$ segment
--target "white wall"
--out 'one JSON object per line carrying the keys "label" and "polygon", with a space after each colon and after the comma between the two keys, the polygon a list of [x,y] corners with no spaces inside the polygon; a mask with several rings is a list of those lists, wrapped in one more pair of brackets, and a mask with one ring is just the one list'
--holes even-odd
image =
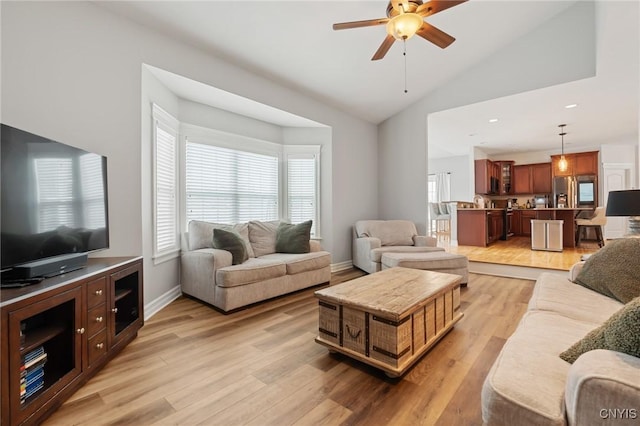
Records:
{"label": "white wall", "polygon": [[[341,262],[350,260],[350,227],[356,219],[378,216],[378,200],[375,186],[378,179],[376,126],[325,105],[306,96],[237,67],[197,49],[157,34],[88,2],[2,2],[1,53],[2,103],[3,123],[108,156],[111,248],[100,255],[150,255],[146,242],[150,231],[150,211],[142,206],[144,199],[150,199],[148,136],[141,125],[150,115],[141,108],[141,96],[153,97],[157,94],[152,87],[143,93],[141,64],[148,64],[307,118],[332,127],[332,181],[331,220],[327,230],[331,237],[332,262]],[[154,269],[145,262],[145,304],[155,300],[176,287],[177,267],[173,266],[170,272]]]}
{"label": "white wall", "polygon": [[579,2],[534,31],[515,41],[474,67],[464,74],[455,78],[415,104],[379,125],[380,203],[380,214],[382,218],[407,218],[417,222],[420,233],[426,230],[427,117],[430,113],[575,80],[594,76],[596,67],[595,47],[594,6],[592,2]]}

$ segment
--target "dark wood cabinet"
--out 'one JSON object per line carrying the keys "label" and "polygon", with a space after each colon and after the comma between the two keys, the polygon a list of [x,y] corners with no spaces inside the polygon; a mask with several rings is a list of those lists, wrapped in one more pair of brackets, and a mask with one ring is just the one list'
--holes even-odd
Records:
{"label": "dark wood cabinet", "polygon": [[513,182],[513,173],[514,161],[499,161],[495,163],[498,165],[499,175],[498,177],[499,181],[499,195],[510,195],[514,193]]}
{"label": "dark wood cabinet", "polygon": [[574,159],[574,173],[576,176],[581,175],[598,175],[598,151],[592,152],[586,152],[575,154]]}
{"label": "dark wood cabinet", "polygon": [[513,176],[514,194],[532,194],[531,181],[531,169],[529,165],[516,165],[513,169]]}
{"label": "dark wood cabinet", "polygon": [[520,231],[520,235],[527,236],[531,236],[531,220],[536,219],[536,212],[533,210],[521,210]]}
{"label": "dark wood cabinet", "polygon": [[513,170],[514,190],[514,194],[522,195],[527,194],[548,194],[552,193],[552,186],[551,163],[535,163],[537,164],[518,165],[514,166]]}
{"label": "dark wood cabinet", "polygon": [[486,159],[475,160],[474,167],[475,165],[475,192],[479,194],[499,194],[499,175],[500,171],[498,165],[490,160]]}
{"label": "dark wood cabinet", "polygon": [[[130,341],[134,339],[143,323],[142,299],[142,258],[100,258],[90,260],[85,268],[47,279],[38,284],[16,289],[4,289],[0,295],[2,348],[0,374],[5,378],[2,382],[2,425],[39,424]],[[29,382],[34,384],[29,390]]]}
{"label": "dark wood cabinet", "polygon": [[513,214],[511,220],[511,229],[515,236],[523,235],[521,233],[521,224],[522,218],[521,211],[516,209],[514,211],[513,209]]}
{"label": "dark wood cabinet", "polygon": [[586,152],[570,154],[565,154],[565,159],[567,160],[568,166],[567,171],[560,171],[558,167],[558,163],[561,157],[560,155],[551,156],[552,162],[552,176],[567,176],[590,175],[598,175],[598,159],[599,151],[592,151],[590,152]]}
{"label": "dark wood cabinet", "polygon": [[470,209],[466,210],[458,210],[458,245],[477,246],[484,247],[492,243],[501,238],[504,232],[504,210]]}
{"label": "dark wood cabinet", "polygon": [[552,184],[551,163],[539,163],[530,165],[531,170],[532,192],[534,194],[548,194],[552,193]]}
{"label": "dark wood cabinet", "polygon": [[492,210],[487,212],[487,224],[488,228],[487,239],[487,244],[494,242],[502,237],[504,232],[504,210]]}

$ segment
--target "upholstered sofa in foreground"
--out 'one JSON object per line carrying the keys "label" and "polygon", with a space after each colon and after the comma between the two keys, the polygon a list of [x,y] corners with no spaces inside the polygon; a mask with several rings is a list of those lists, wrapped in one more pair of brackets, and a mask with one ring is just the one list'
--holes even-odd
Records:
{"label": "upholstered sofa in foreground", "polygon": [[432,237],[418,235],[414,222],[404,220],[361,220],[356,222],[353,229],[352,260],[354,266],[369,273],[373,273],[382,270],[382,253],[412,253],[440,251],[444,251],[444,248],[436,247],[437,240]]}
{"label": "upholstered sofa in foreground", "polygon": [[279,221],[263,222],[254,221],[233,225],[232,229],[239,234],[246,246],[248,259],[242,263],[233,265],[231,252],[213,248],[213,236],[214,228],[230,229],[229,225],[217,224],[191,220],[187,233],[183,234],[181,262],[181,288],[183,293],[204,301],[226,312],[271,298],[330,281],[330,253],[322,250],[318,241],[309,241],[310,253],[276,253],[276,237]]}
{"label": "upholstered sofa in foreground", "polygon": [[[583,266],[582,262],[573,267],[568,277],[550,273],[542,273],[537,280],[526,312],[512,336],[507,340],[486,378],[482,392],[482,415],[486,425],[563,425],[638,424],[640,420],[640,358],[616,351],[599,349],[582,353],[572,365],[558,356],[604,323],[624,306],[621,302],[573,282]],[[640,333],[637,328],[630,333]]]}

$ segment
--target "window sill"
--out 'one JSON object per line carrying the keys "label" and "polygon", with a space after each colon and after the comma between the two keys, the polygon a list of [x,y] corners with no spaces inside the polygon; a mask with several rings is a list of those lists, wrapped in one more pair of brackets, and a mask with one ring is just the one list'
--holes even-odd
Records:
{"label": "window sill", "polygon": [[174,259],[179,257],[180,253],[180,249],[176,249],[169,252],[164,253],[160,254],[155,254],[153,257],[153,261],[154,265],[156,265],[167,262]]}

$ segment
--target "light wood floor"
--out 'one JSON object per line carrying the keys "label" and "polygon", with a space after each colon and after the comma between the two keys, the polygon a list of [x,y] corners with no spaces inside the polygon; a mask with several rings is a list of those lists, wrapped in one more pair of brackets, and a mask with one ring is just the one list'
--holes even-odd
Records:
{"label": "light wood floor", "polygon": [[450,246],[447,235],[438,235],[438,245],[444,247],[449,252],[467,256],[470,261],[542,268],[564,270],[569,270],[572,265],[579,261],[582,255],[596,252],[599,248],[597,242],[589,241],[581,243],[581,247],[571,248],[564,248],[562,252],[531,250],[530,237],[514,237],[505,241],[499,240],[486,247],[458,246]]}
{"label": "light wood floor", "polygon": [[[525,311],[533,286],[532,281],[471,274],[469,287],[462,289],[461,299],[464,318],[401,379],[390,379],[378,370],[340,355],[330,355],[326,348],[314,342],[317,328],[317,302],[312,294],[318,287],[276,299],[230,315],[224,315],[203,304],[188,298],[179,298],[150,319],[140,331],[137,338],[46,421],[45,425],[95,424],[168,425],[174,424],[241,425],[481,425],[480,394],[482,383],[497,354]],[[351,270],[333,275],[332,285],[359,276],[362,272]]]}

